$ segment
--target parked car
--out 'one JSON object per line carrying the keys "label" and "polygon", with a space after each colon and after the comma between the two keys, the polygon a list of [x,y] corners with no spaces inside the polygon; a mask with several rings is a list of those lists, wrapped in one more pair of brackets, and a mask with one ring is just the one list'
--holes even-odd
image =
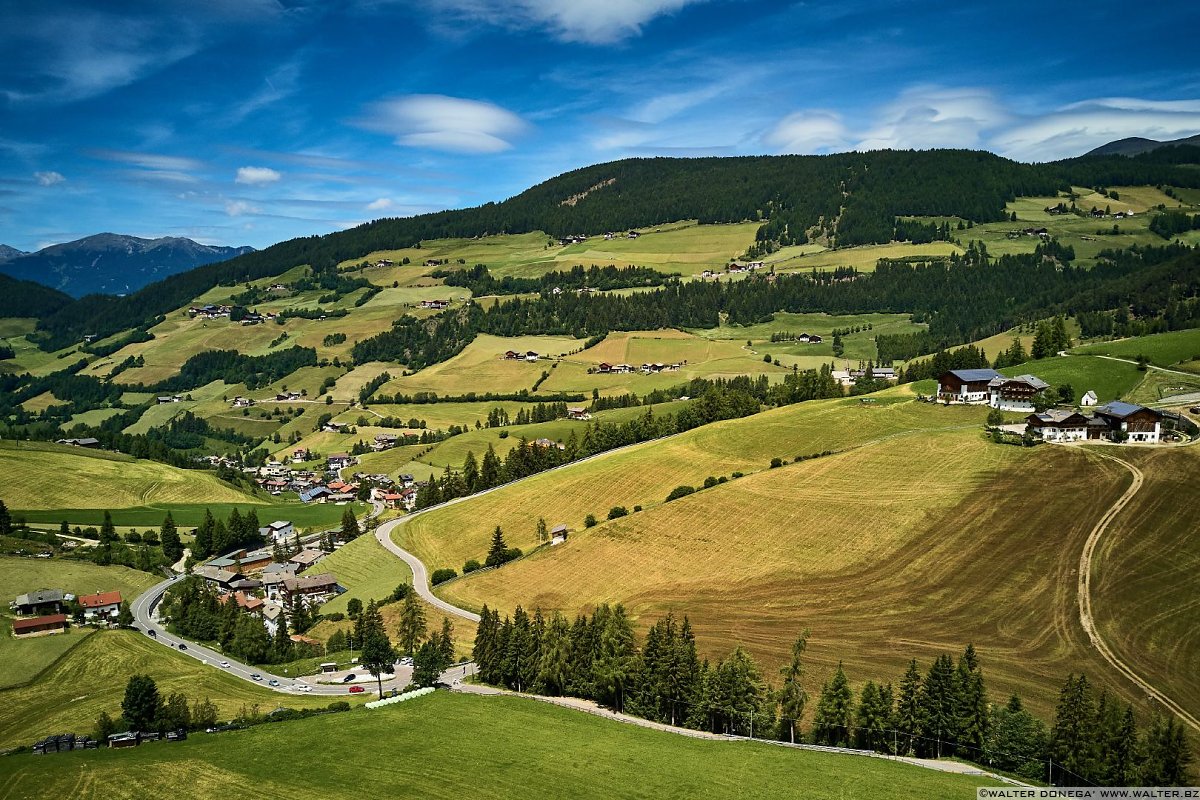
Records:
{"label": "parked car", "polygon": [[363,693],[365,691],[363,687],[358,685],[354,685],[349,688],[349,693],[355,694],[359,693]]}
{"label": "parked car", "polygon": [[343,678],[342,683],[348,683],[352,681],[357,677],[355,673],[349,673]]}
{"label": "parked car", "polygon": [[258,673],[254,673],[250,675],[251,680],[257,681],[261,681],[262,680],[262,676]]}
{"label": "parked car", "polygon": [[413,659],[410,657],[404,657],[400,659],[399,665],[409,667],[413,666]]}
{"label": "parked car", "polygon": [[220,663],[220,667],[225,668],[227,669],[231,667],[230,662],[226,661],[221,661]]}

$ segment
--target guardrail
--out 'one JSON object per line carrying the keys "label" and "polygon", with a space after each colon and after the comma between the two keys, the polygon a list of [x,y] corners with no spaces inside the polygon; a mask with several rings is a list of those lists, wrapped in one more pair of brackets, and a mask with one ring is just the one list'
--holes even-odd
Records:
{"label": "guardrail", "polygon": [[432,687],[426,687],[380,700],[372,701],[365,704],[366,709],[373,709],[399,703],[429,694],[435,691]]}

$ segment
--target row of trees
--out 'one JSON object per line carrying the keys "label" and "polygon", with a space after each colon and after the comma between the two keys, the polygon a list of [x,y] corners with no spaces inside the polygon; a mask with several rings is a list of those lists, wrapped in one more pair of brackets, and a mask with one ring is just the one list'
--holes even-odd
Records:
{"label": "row of trees", "polygon": [[191,554],[196,559],[203,559],[215,554],[222,554],[240,548],[252,548],[261,546],[265,540],[259,531],[260,525],[255,509],[252,507],[243,514],[235,507],[226,520],[216,519],[210,510],[206,509],[204,519],[197,528],[191,547]]}
{"label": "row of trees", "polygon": [[957,660],[940,654],[923,674],[914,658],[897,685],[867,681],[856,695],[841,664],[823,686],[811,712],[811,728],[804,730],[810,699],[803,685],[808,630],[793,645],[790,661],[780,670],[781,688],[771,686],[752,657],[739,647],[715,664],[699,659],[693,631],[686,616],[681,624],[670,614],[654,623],[640,644],[623,606],[601,605],[591,617],[581,613],[572,623],[557,612],[549,618],[517,608],[510,618],[484,607],[473,645],[481,680],[519,691],[590,698],[610,708],[668,724],[721,733],[867,749],[899,755],[964,758],[1031,778],[1070,784],[1187,785],[1191,751],[1182,728],[1173,720],[1154,719],[1146,736],[1138,736],[1132,708],[1103,691],[1097,698],[1084,677],[1068,677],[1052,728],[1031,716],[1015,695],[999,709],[989,702],[979,657],[970,644]]}

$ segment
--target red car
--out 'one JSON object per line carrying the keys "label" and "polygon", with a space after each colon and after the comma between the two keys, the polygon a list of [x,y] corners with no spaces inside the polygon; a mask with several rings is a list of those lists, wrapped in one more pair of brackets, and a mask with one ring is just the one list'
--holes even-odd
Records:
{"label": "red car", "polygon": [[362,693],[365,691],[363,687],[358,685],[354,685],[349,688],[349,693],[354,694],[358,693]]}

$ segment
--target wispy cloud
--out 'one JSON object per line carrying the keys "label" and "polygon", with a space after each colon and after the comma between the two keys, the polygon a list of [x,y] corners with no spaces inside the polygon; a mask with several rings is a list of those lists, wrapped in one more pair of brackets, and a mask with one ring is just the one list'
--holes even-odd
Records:
{"label": "wispy cloud", "polygon": [[640,34],[646,24],[656,18],[672,13],[705,0],[434,0],[425,4],[429,10],[428,16],[435,27],[444,27],[447,17],[457,24],[471,22],[511,29],[541,28],[563,41],[593,44],[607,44]]}
{"label": "wispy cloud", "polygon": [[366,114],[354,122],[360,127],[394,136],[396,144],[403,146],[466,153],[494,153],[512,148],[512,140],[528,128],[528,123],[513,112],[491,103],[442,95],[409,95],[373,103],[366,110]]}
{"label": "wispy cloud", "polygon": [[822,110],[806,110],[793,113],[784,118],[763,135],[763,143],[772,150],[783,153],[813,153],[830,152],[845,149],[848,145],[848,131],[840,115],[835,112]]}
{"label": "wispy cloud", "polygon": [[1069,104],[1059,110],[1040,116],[1023,118],[1013,126],[997,134],[992,143],[997,152],[1024,160],[1050,160],[1078,155],[1113,140],[1135,136],[1163,140],[1186,137],[1200,132],[1200,100],[1151,101],[1133,98],[1101,98]]}
{"label": "wispy cloud", "polygon": [[56,171],[37,171],[33,175],[38,184],[45,187],[52,186],[66,181],[66,178],[60,173]]}
{"label": "wispy cloud", "polygon": [[379,198],[367,204],[366,209],[370,211],[383,211],[391,209],[395,203],[389,198],[383,197],[385,198]]}
{"label": "wispy cloud", "polygon": [[282,173],[267,167],[246,166],[238,168],[236,175],[235,183],[250,185],[264,185],[273,183],[278,181],[282,178]]}
{"label": "wispy cloud", "polygon": [[235,217],[260,213],[261,209],[243,200],[226,200],[224,206],[226,214],[231,217]]}
{"label": "wispy cloud", "polygon": [[131,151],[107,149],[93,149],[84,152],[92,157],[103,160],[127,164],[150,170],[165,170],[179,172],[200,171],[205,168],[204,162],[188,157]]}

